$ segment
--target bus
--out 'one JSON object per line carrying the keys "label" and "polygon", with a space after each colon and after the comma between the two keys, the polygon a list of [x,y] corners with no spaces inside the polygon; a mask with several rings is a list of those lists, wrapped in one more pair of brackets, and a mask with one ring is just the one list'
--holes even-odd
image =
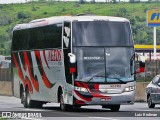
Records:
{"label": "bus", "polygon": [[[36,107],[42,107],[42,105],[51,102],[60,103],[61,110],[76,109],[86,105],[100,105],[104,108],[108,108],[113,111],[119,111],[120,105],[127,104],[133,104],[134,102],[136,84],[135,77],[135,68],[134,57],[135,53],[134,49],[134,45],[130,23],[128,19],[119,17],[103,16],[82,16],[60,16],[40,19],[34,20],[28,23],[20,24],[16,25],[13,30],[12,51],[12,68],[13,90],[14,96],[15,96],[21,99],[21,103],[27,108]],[[139,72],[144,72],[144,62],[141,61]]]}

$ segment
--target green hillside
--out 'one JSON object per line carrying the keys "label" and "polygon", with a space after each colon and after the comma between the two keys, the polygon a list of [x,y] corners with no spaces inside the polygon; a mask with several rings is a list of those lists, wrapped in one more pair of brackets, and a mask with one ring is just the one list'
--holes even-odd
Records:
{"label": "green hillside", "polygon": [[[10,48],[12,32],[13,27],[17,24],[22,23],[28,22],[35,19],[53,16],[70,15],[74,15],[82,13],[92,13],[97,15],[112,16],[119,16],[128,18],[131,21],[132,27],[135,43],[140,44],[152,44],[153,42],[152,37],[153,39],[153,28],[149,27],[146,26],[146,11],[149,10],[154,9],[158,9],[160,4],[156,3],[90,3],[80,4],[77,2],[31,2],[33,3],[19,4],[0,5],[0,54],[10,54]],[[157,43],[160,44],[160,29],[157,29]]]}

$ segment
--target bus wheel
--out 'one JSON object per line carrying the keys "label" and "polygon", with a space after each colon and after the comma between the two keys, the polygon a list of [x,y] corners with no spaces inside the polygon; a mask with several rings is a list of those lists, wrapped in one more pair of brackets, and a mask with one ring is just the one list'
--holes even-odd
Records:
{"label": "bus wheel", "polygon": [[110,107],[111,111],[119,111],[120,107],[120,105],[114,105]]}
{"label": "bus wheel", "polygon": [[108,108],[112,110],[110,111],[119,111],[120,107],[120,105],[103,105],[102,108]]}
{"label": "bus wheel", "polygon": [[147,99],[148,107],[150,108],[154,108],[155,106],[156,105],[152,103],[152,100],[150,95],[148,95]]}
{"label": "bus wheel", "polygon": [[24,101],[23,99],[23,104],[25,108],[32,108],[33,106],[33,101],[31,99],[30,94],[27,88],[24,94],[24,99],[23,97]]}
{"label": "bus wheel", "polygon": [[66,111],[68,109],[66,104],[64,102],[63,94],[61,90],[60,97],[60,108],[62,111]]}
{"label": "bus wheel", "polygon": [[21,93],[21,104],[24,104],[25,100],[25,96],[26,96],[24,89]]}

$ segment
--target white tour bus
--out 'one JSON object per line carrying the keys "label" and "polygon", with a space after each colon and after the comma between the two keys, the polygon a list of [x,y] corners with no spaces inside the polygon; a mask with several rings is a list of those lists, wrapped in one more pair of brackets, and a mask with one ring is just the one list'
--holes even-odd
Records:
{"label": "white tour bus", "polygon": [[[118,17],[98,16],[60,16],[58,17],[54,17],[35,20],[29,23],[16,25],[13,30],[12,53],[12,75],[14,96],[21,98],[21,102],[26,108],[35,107],[42,107],[43,104],[50,102],[60,103],[60,109],[65,110],[72,108],[78,108],[85,105],[100,105],[104,108],[108,108],[117,112],[122,104],[133,104],[135,95],[135,82],[134,46],[130,24],[128,19]],[[141,61],[139,73],[140,72],[144,71],[144,65]]]}

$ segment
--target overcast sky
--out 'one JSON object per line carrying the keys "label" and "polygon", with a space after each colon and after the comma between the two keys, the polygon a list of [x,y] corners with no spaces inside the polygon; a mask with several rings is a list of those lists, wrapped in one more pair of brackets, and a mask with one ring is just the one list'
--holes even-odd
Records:
{"label": "overcast sky", "polygon": [[[6,3],[23,3],[26,2],[26,0],[0,0],[0,4],[6,4]],[[28,1],[28,0],[27,1]]]}

